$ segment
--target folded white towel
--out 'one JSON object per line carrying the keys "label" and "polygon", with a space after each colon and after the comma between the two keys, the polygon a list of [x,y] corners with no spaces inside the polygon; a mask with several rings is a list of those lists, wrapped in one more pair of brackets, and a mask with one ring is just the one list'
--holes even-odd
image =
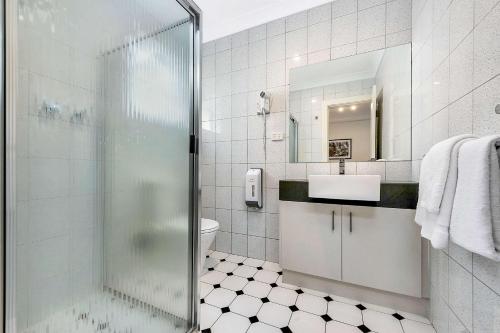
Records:
{"label": "folded white towel", "polygon": [[454,146],[459,142],[468,138],[473,138],[473,135],[460,135],[449,138],[434,145],[423,158],[421,166],[419,182],[419,206],[431,213],[439,213],[448,176],[451,153]]}
{"label": "folded white towel", "polygon": [[500,261],[500,167],[499,158],[495,146],[495,142],[500,141],[500,135],[493,135],[464,143],[460,149],[458,161],[458,179],[452,214],[450,229],[451,240],[455,243],[472,252],[480,254],[493,260]]}
{"label": "folded white towel", "polygon": [[458,156],[461,145],[469,140],[474,140],[472,137],[458,142],[454,146],[451,153],[450,161],[446,183],[442,201],[440,209],[438,213],[433,213],[429,212],[424,208],[419,205],[417,207],[415,221],[422,226],[421,235],[430,240],[433,247],[437,249],[442,249],[447,248],[449,236],[449,229],[457,181],[458,175]]}

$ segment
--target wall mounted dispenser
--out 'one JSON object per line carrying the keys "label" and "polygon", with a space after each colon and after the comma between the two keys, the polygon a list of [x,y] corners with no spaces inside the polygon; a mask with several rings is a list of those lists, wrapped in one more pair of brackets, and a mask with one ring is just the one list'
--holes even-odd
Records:
{"label": "wall mounted dispenser", "polygon": [[252,168],[247,171],[245,182],[246,186],[245,191],[245,198],[247,206],[251,207],[262,208],[263,206],[263,192],[262,179],[263,169],[259,168]]}

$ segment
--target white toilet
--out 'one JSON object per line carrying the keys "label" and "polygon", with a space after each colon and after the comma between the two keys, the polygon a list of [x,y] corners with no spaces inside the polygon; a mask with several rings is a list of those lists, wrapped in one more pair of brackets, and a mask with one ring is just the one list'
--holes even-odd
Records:
{"label": "white toilet", "polygon": [[219,228],[219,223],[213,220],[201,218],[201,244],[200,248],[201,254],[201,268],[200,272],[202,273],[207,253],[209,249],[215,238],[215,236]]}

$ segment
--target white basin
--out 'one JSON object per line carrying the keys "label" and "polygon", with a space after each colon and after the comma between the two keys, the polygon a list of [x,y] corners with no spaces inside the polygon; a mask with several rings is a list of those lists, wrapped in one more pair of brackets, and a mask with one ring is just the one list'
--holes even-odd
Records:
{"label": "white basin", "polygon": [[309,197],[316,198],[353,200],[370,201],[380,201],[380,191],[381,177],[378,175],[310,175],[308,179],[309,183]]}

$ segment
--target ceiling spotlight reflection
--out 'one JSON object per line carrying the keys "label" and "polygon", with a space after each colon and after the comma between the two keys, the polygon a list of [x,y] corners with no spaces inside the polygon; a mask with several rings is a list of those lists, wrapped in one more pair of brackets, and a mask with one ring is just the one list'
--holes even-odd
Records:
{"label": "ceiling spotlight reflection", "polygon": [[350,110],[354,111],[355,109],[356,111],[357,107],[356,105],[352,105],[350,108]]}
{"label": "ceiling spotlight reflection", "polygon": [[344,107],[339,107],[338,110],[338,112],[343,112],[344,111]]}

